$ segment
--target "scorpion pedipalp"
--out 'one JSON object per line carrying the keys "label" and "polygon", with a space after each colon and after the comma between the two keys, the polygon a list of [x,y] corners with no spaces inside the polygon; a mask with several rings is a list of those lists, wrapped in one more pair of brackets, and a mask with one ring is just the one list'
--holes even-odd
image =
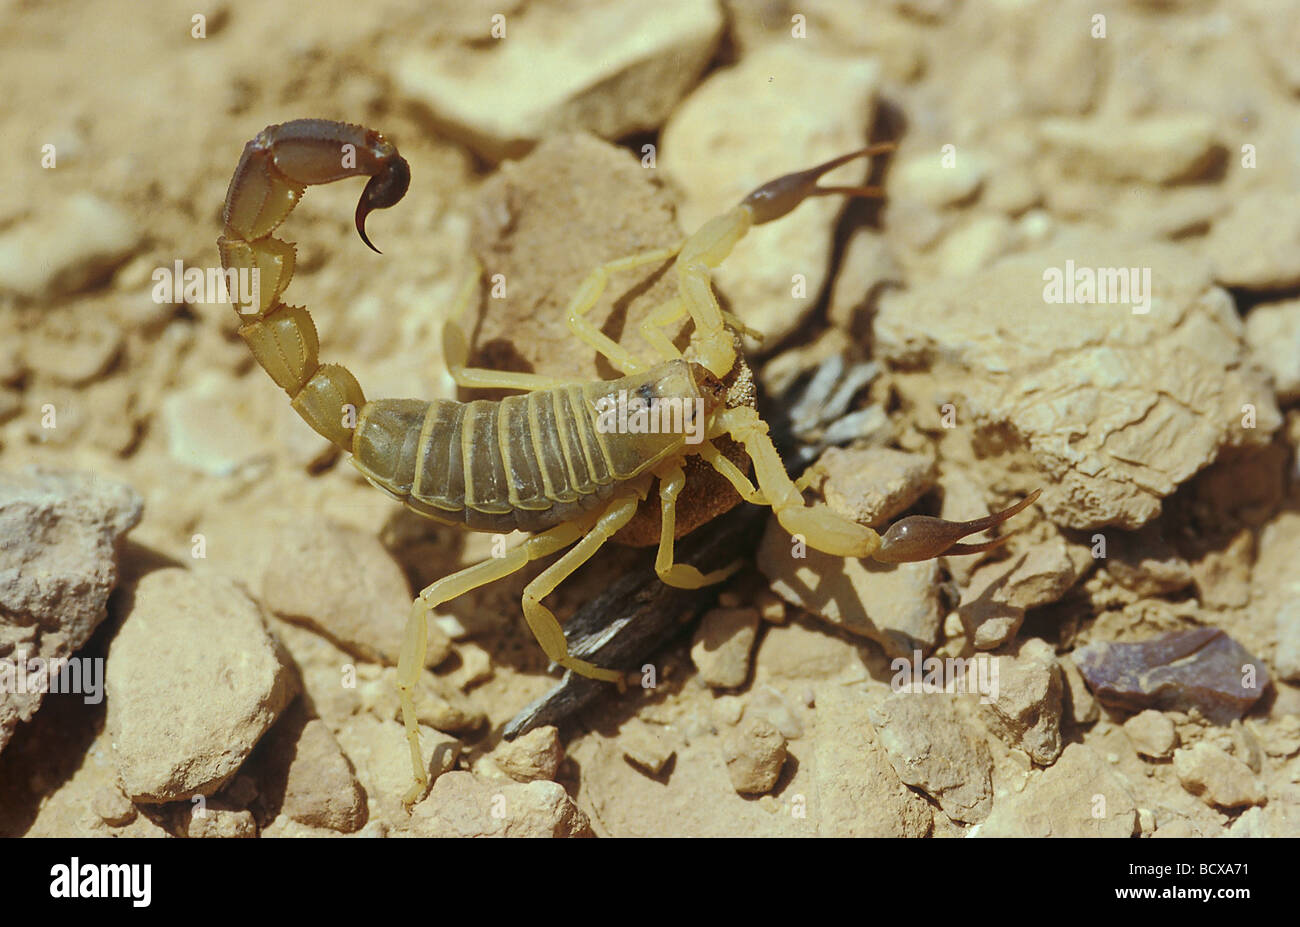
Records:
{"label": "scorpion pedipalp", "polygon": [[960,544],[960,538],[992,528],[1008,520],[1034,502],[1042,492],[1040,488],[1007,509],[968,522],[954,522],[930,516],[910,516],[892,524],[882,537],[880,547],[873,555],[874,559],[884,562],[895,563],[922,561],[946,555],[960,555],[978,553],[998,547],[1008,539],[1010,535],[977,544]]}
{"label": "scorpion pedipalp", "polygon": [[838,157],[806,170],[784,175],[760,186],[747,195],[741,203],[753,213],[753,225],[763,224],[783,217],[808,197],[834,194],[864,197],[882,197],[884,192],[877,187],[857,186],[822,187],[816,183],[823,175],[844,164],[862,157],[871,157],[892,151],[897,147],[893,142],[872,145]]}

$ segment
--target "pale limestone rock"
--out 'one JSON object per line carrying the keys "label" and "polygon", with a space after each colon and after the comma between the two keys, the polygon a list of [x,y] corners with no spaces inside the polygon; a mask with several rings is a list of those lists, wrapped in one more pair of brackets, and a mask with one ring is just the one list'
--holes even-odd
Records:
{"label": "pale limestone rock", "polygon": [[564,757],[563,747],[560,742],[557,729],[553,726],[547,725],[535,729],[511,741],[504,741],[492,752],[492,758],[498,767],[516,781],[527,782],[538,780],[554,780]]}
{"label": "pale limestone rock", "polygon": [[434,785],[428,796],[413,808],[410,821],[410,831],[420,836],[439,837],[498,836],[521,837],[573,837],[590,836],[590,822],[558,783],[540,780],[527,783],[501,783],[480,779],[470,772],[453,771],[442,775]]}
{"label": "pale limestone rock", "polygon": [[772,517],[768,523],[757,557],[759,569],[771,580],[773,593],[849,632],[878,642],[893,656],[910,656],[914,649],[930,650],[937,642],[943,616],[938,596],[938,561],[889,565],[874,561],[834,557],[805,546],[802,550]]}
{"label": "pale limestone rock", "polygon": [[1215,279],[1221,286],[1254,290],[1284,290],[1300,285],[1300,193],[1262,189],[1235,198],[1229,214],[1215,223],[1203,242],[1204,254],[1213,266]]}
{"label": "pale limestone rock", "polygon": [[1164,714],[1153,709],[1146,709],[1123,723],[1124,730],[1135,750],[1141,755],[1158,759],[1169,758],[1178,742],[1177,733],[1171,720]]}
{"label": "pale limestone rock", "polygon": [[[261,400],[250,392],[250,382],[213,369],[206,369],[185,385],[162,399],[160,417],[173,460],[184,467],[212,477],[226,477],[245,467],[268,464],[274,456],[274,448],[265,430],[258,427],[256,410]],[[265,388],[266,382],[258,382],[258,389]]]}
{"label": "pale limestone rock", "polygon": [[1061,755],[1062,745],[1060,726],[1063,703],[1063,682],[1061,668],[1050,645],[1036,637],[1022,641],[1014,655],[1001,655],[990,658],[998,661],[998,692],[988,705],[981,705],[981,709],[992,730],[1009,745],[1024,750],[1033,762],[1041,766],[1050,765]]}
{"label": "pale limestone rock", "polygon": [[817,786],[817,800],[814,807],[819,836],[923,837],[929,834],[933,825],[933,811],[925,800],[905,786],[896,773],[869,717],[870,700],[862,694],[837,686],[828,686],[818,691],[814,743],[814,764]]}
{"label": "pale limestone rock", "polygon": [[[124,537],[142,518],[142,499],[131,487],[84,472],[29,469],[17,474],[0,474],[0,652],[15,673],[20,660],[29,661],[24,669],[32,674],[48,663],[31,663],[72,657],[105,618],[108,599],[117,582],[118,551]],[[46,694],[9,677],[0,686],[0,751],[5,747],[18,723],[31,720]],[[95,699],[90,679],[82,679],[83,692],[62,697]]]}
{"label": "pale limestone rock", "polygon": [[100,820],[111,827],[120,827],[130,823],[137,817],[137,810],[133,803],[115,786],[103,786],[95,791],[92,801],[93,810]]}
{"label": "pale limestone rock", "polygon": [[979,837],[1131,837],[1138,828],[1138,812],[1128,785],[1095,750],[1083,744],[1071,743],[1056,763],[1032,777],[1023,791],[997,796],[991,816],[980,826]]}
{"label": "pale limestone rock", "polygon": [[1027,610],[1057,601],[1074,585],[1090,562],[1080,556],[1077,550],[1058,534],[1053,534],[1049,539],[1034,543],[1012,558],[982,565],[975,569],[959,603],[958,614],[974,648],[982,650],[992,649],[1012,639],[1022,623]]}
{"label": "pale limestone rock", "polygon": [[[1148,244],[1127,246],[1083,233],[1046,250],[1007,259],[972,277],[940,279],[883,295],[874,325],[877,351],[889,362],[928,366],[930,375],[898,379],[899,390],[919,406],[930,407],[940,382],[962,421],[985,433],[1021,443],[1040,472],[1034,481],[1045,486],[1041,505],[1055,523],[1068,527],[1093,528],[1110,524],[1133,530],[1160,513],[1161,500],[1228,446],[1264,444],[1281,422],[1271,392],[1255,371],[1247,366],[1241,325],[1228,295],[1212,286],[1205,266],[1172,247]],[[1044,273],[1055,270],[1065,279],[1068,261],[1082,268],[1127,268],[1150,269],[1149,313],[1133,313],[1144,301],[1114,304],[1045,303],[1053,282]],[[1255,428],[1242,428],[1242,406],[1255,407]]]}
{"label": "pale limestone rock", "polygon": [[732,688],[742,686],[749,674],[750,656],[756,637],[760,619],[756,609],[746,608],[714,608],[704,615],[694,636],[691,651],[691,658],[705,684],[717,688]]}
{"label": "pale limestone rock", "polygon": [[1245,320],[1245,336],[1255,359],[1272,377],[1279,400],[1285,402],[1300,398],[1300,299],[1259,305],[1250,311]]}
{"label": "pale limestone rock", "polygon": [[196,804],[184,810],[180,827],[184,836],[192,838],[217,838],[221,839],[258,837],[258,829],[253,815],[250,810],[210,806],[206,807]]}
{"label": "pale limestone rock", "polygon": [[980,190],[990,170],[990,159],[988,155],[962,146],[951,150],[916,151],[900,158],[890,171],[888,192],[891,199],[920,201],[933,209],[960,204],[973,198]]}
{"label": "pale limestone rock", "polygon": [[778,780],[786,758],[786,739],[769,721],[757,718],[749,718],[738,727],[722,732],[721,742],[725,764],[733,787],[739,794],[758,794],[769,792]]}
{"label": "pale limestone rock", "polygon": [[1226,809],[1263,804],[1267,797],[1262,783],[1245,763],[1212,744],[1203,741],[1176,751],[1173,757],[1173,768],[1184,788],[1210,805]]}
{"label": "pale limestone rock", "polygon": [[842,329],[853,330],[860,311],[876,289],[901,279],[901,272],[892,254],[887,236],[872,228],[862,227],[855,230],[847,242],[832,288],[828,312],[832,325]]}
{"label": "pale limestone rock", "polygon": [[1069,656],[1057,657],[1063,673],[1066,716],[1075,723],[1085,725],[1095,723],[1100,717],[1100,706],[1088,687],[1078,667]]}
{"label": "pale limestone rock", "polygon": [[[273,534],[266,543],[273,555],[266,558],[259,585],[264,605],[278,616],[310,627],[364,660],[396,665],[413,597],[402,569],[375,536],[318,515],[294,520],[278,520],[271,528]],[[452,644],[436,622],[429,621],[426,666],[436,666],[449,656]]]}
{"label": "pale limestone rock", "polygon": [[1293,598],[1277,607],[1275,619],[1278,645],[1274,657],[1274,665],[1279,675],[1284,679],[1294,682],[1300,681],[1300,598]]}
{"label": "pale limestone rock", "polygon": [[108,723],[122,789],[133,801],[162,802],[213,794],[236,772],[297,691],[298,682],[280,645],[268,634],[260,607],[238,586],[229,580],[169,567],[146,574],[134,588],[129,611],[111,645],[106,667]]}
{"label": "pale limestone rock", "polygon": [[82,386],[94,380],[107,371],[123,350],[123,330],[112,319],[96,315],[83,315],[79,312],[70,316],[61,314],[50,319],[45,326],[29,334],[24,343],[22,355],[31,371],[48,377],[61,385]]}
{"label": "pale limestone rock", "polygon": [[832,448],[826,450],[810,470],[807,486],[821,494],[830,508],[843,517],[860,524],[880,527],[914,504],[934,484],[934,460],[930,457],[889,448]]}
{"label": "pale limestone rock", "polygon": [[309,715],[302,700],[298,698],[264,738],[254,758],[260,774],[260,792],[279,799],[279,813],[302,824],[347,833],[355,832],[367,822],[366,796],[338,742],[324,722]]}
{"label": "pale limestone rock", "polygon": [[52,298],[77,292],[104,280],[134,252],[142,234],[134,221],[117,206],[92,193],[80,192],[67,196],[55,196],[25,220],[0,233],[0,293],[10,293],[24,299]]}
{"label": "pale limestone rock", "polygon": [[1038,126],[1039,138],[1049,155],[1062,161],[1070,173],[1103,180],[1122,181],[1136,180],[1151,184],[1177,183],[1199,177],[1211,166],[1221,149],[1218,124],[1211,115],[1190,113],[1183,115],[1160,115],[1129,121],[1106,118],[1055,118],[1042,120]]}
{"label": "pale limestone rock", "polygon": [[484,18],[479,41],[471,45],[446,41],[434,48],[409,48],[394,59],[391,72],[401,92],[427,109],[440,129],[492,161],[519,155],[538,140],[564,131],[585,130],[611,140],[659,127],[709,62],[724,27],[721,12],[712,0],[671,0],[651,6],[613,7],[596,0],[567,3],[534,2],[503,18],[505,37],[491,37],[492,21]]}
{"label": "pale limestone rock", "polygon": [[788,740],[800,738],[804,735],[804,728],[798,714],[782,693],[771,685],[764,684],[755,688],[749,696],[744,708],[745,717],[762,719],[770,723]]}
{"label": "pale limestone rock", "polygon": [[665,741],[664,736],[651,726],[637,718],[631,718],[621,727],[619,742],[623,752],[623,756],[635,766],[654,776],[658,776],[676,753]]}
{"label": "pale limestone rock", "polygon": [[871,710],[870,716],[893,767],[902,781],[931,795],[950,818],[958,822],[977,823],[987,818],[992,806],[992,758],[981,734],[971,728],[958,713],[950,695],[896,692]]}

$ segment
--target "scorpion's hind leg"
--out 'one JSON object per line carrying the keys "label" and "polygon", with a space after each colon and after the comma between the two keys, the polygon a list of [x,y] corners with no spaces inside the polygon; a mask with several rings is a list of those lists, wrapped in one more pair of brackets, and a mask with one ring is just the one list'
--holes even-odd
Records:
{"label": "scorpion's hind leg", "polygon": [[428,774],[423,762],[420,747],[414,692],[423,671],[427,646],[427,622],[431,611],[441,604],[514,573],[531,561],[554,553],[578,539],[590,524],[588,520],[562,524],[530,538],[501,557],[495,557],[453,573],[432,583],[415,598],[408,621],[399,658],[397,678],[403,720],[411,753],[414,783],[403,800],[409,805],[420,799],[428,785]]}
{"label": "scorpion's hind leg", "polygon": [[564,380],[525,372],[503,371],[467,366],[469,354],[469,342],[463,324],[479,286],[482,270],[475,261],[474,271],[460,289],[442,332],[442,352],[451,378],[459,386],[472,389],[505,389],[531,391],[551,389],[566,385]]}
{"label": "scorpion's hind leg", "polygon": [[837,515],[823,504],[809,506],[786,472],[767,432],[767,425],[748,406],[720,411],[715,420],[715,431],[728,433],[743,444],[752,461],[760,492],[766,497],[783,529],[792,535],[799,535],[814,549],[844,557],[871,557],[883,562],[910,562],[983,551],[1003,543],[1006,537],[974,545],[957,543],[965,536],[992,528],[1023,510],[1039,496],[1038,490],[1010,508],[970,522],[953,522],[927,516],[909,516],[892,525],[883,538],[871,529]]}
{"label": "scorpion's hind leg", "polygon": [[695,589],[721,582],[737,571],[743,564],[743,560],[737,560],[726,566],[705,574],[693,566],[674,562],[675,522],[676,501],[685,483],[685,475],[682,466],[674,460],[656,471],[659,481],[659,490],[661,502],[661,537],[655,564],[656,573],[665,584],[683,589]]}
{"label": "scorpion's hind leg", "polygon": [[598,667],[591,663],[571,656],[560,624],[553,613],[540,601],[597,552],[603,544],[632,519],[641,499],[633,494],[615,500],[601,513],[593,526],[588,522],[583,538],[524,588],[522,602],[525,618],[538,642],[551,661],[582,676],[625,685],[625,674],[615,670]]}

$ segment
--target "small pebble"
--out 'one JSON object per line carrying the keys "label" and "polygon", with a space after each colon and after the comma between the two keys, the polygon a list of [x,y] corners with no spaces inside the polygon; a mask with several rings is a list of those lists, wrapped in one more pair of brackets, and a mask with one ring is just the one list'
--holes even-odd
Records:
{"label": "small pebble", "polygon": [[754,608],[715,608],[705,614],[695,635],[691,650],[691,657],[705,684],[717,688],[732,688],[743,685],[749,674],[750,656],[757,634],[759,615]]}
{"label": "small pebble", "polygon": [[1171,720],[1161,712],[1148,708],[1124,722],[1124,731],[1137,752],[1145,756],[1158,759],[1169,758],[1178,742],[1177,733]]}
{"label": "small pebble", "polygon": [[500,769],[512,778],[521,782],[540,780],[554,780],[565,755],[555,727],[548,725],[533,730],[511,741],[504,741],[492,752],[492,758]]}
{"label": "small pebble", "polygon": [[620,731],[619,744],[623,751],[623,756],[634,765],[654,776],[659,775],[676,753],[666,744],[662,735],[653,727],[635,718],[624,724]]}
{"label": "small pebble", "polygon": [[786,742],[780,731],[768,721],[756,718],[747,720],[741,727],[725,732],[722,737],[724,757],[732,785],[739,794],[758,794],[768,792],[778,781],[786,756]]}

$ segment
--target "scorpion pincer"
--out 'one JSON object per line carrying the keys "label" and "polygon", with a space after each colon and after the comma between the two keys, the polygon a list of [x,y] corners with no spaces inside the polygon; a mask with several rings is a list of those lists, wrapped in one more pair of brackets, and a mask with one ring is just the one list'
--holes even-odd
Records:
{"label": "scorpion pincer", "polygon": [[[369,212],[396,204],[409,188],[409,165],[383,135],[359,126],[307,118],[269,127],[247,144],[229,185],[218,246],[226,273],[256,271],[261,285],[254,305],[243,307],[239,335],[309,426],[345,451],[369,481],[414,511],[440,522],[492,533],[520,529],[533,535],[505,555],[462,569],[429,585],[415,598],[399,660],[398,686],[416,782],[406,796],[408,804],[420,798],[429,783],[419,746],[414,690],[424,666],[428,615],[436,606],[516,571],[529,562],[569,548],[525,587],[522,599],[524,617],[550,661],[585,676],[622,684],[625,674],[571,656],[560,623],[541,601],[631,519],[657,479],[662,524],[655,568],[663,582],[691,589],[723,580],[741,564],[703,574],[690,565],[674,563],[675,502],[684,485],[684,457],[699,454],[749,501],[771,507],[783,529],[824,553],[898,563],[987,550],[1006,539],[962,545],[960,538],[997,526],[1035,501],[1038,491],[1006,510],[966,523],[916,515],[898,521],[883,535],[838,515],[823,504],[809,504],[784,469],[763,421],[749,406],[727,407],[722,381],[736,362],[736,320],[720,309],[710,277],[752,225],[777,220],[812,195],[879,196],[875,187],[820,187],[818,178],[846,162],[892,149],[892,144],[868,147],[766,183],[677,245],[612,261],[593,270],[572,298],[565,318],[573,334],[605,356],[623,376],[611,381],[568,383],[528,373],[508,373],[466,367],[467,341],[454,321],[447,324],[443,339],[453,380],[464,386],[523,390],[498,402],[366,398],[354,376],[343,366],[319,363],[317,333],[308,311],[280,300],[294,270],[295,246],[272,235],[308,187],[360,175],[369,177],[356,210],[356,229],[369,247],[364,224]],[[650,314],[640,330],[660,356],[640,359],[599,330],[586,316],[617,271],[671,261],[678,294]],[[703,415],[695,442],[684,429],[615,434],[602,426],[599,409],[618,395],[677,402]],[[712,443],[725,434],[742,444],[753,465],[754,482]],[[692,359],[684,358],[663,330],[688,315],[693,323]],[[463,309],[478,283],[477,275],[466,284],[458,301]]]}

